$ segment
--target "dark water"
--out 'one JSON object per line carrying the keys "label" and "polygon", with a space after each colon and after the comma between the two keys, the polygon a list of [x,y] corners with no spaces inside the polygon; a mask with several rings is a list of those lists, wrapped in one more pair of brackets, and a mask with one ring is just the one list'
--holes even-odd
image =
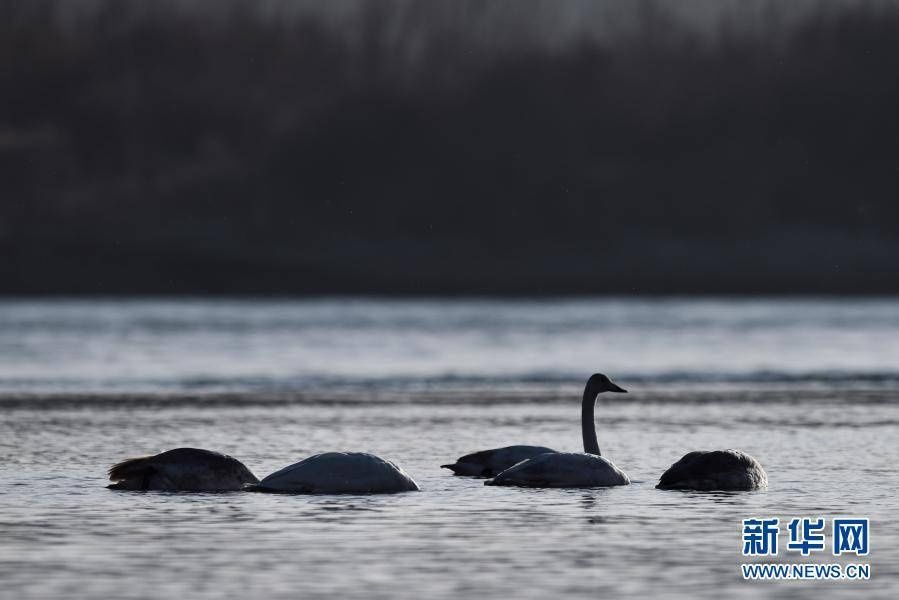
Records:
{"label": "dark water", "polygon": [[[775,592],[786,597],[893,597],[899,587],[899,481],[898,301],[408,302],[323,301],[311,302],[8,302],[0,305],[0,575],[5,598],[305,597],[576,597],[747,597]],[[178,446],[199,446],[234,454],[260,476],[314,452],[344,449],[371,451],[399,462],[420,484],[423,492],[389,496],[274,496],[242,493],[212,494],[117,493],[104,489],[104,470],[116,459]],[[610,373],[632,393],[603,399],[596,410],[601,448],[635,482],[629,487],[587,490],[526,490],[484,487],[479,480],[451,477],[437,465],[470,450],[523,442],[576,451],[579,446],[579,399],[583,376],[596,369]],[[752,516],[806,516],[868,516],[873,520],[870,582],[745,582],[740,575],[740,520]],[[658,491],[653,486],[662,470],[689,449],[739,447],[759,458],[769,472],[770,488],[763,492],[706,494]],[[804,559],[812,563],[847,562],[827,555]]]}

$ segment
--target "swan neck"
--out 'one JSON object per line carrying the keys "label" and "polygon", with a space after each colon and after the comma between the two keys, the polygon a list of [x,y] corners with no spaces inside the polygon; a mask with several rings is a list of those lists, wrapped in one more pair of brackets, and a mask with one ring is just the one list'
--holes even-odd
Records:
{"label": "swan neck", "polygon": [[601,454],[597,439],[594,418],[594,411],[595,403],[598,393],[592,390],[588,387],[585,391],[583,397],[581,418],[582,422],[582,430],[584,450],[585,453],[601,456]]}

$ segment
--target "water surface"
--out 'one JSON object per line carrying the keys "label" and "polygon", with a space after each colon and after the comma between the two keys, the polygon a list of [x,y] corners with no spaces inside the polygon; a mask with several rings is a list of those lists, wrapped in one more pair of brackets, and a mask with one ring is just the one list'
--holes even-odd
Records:
{"label": "water surface", "polygon": [[[408,598],[684,597],[747,597],[774,592],[787,597],[894,597],[899,573],[899,484],[899,394],[897,388],[899,302],[883,301],[714,301],[410,302],[326,300],[300,302],[206,301],[3,302],[0,306],[0,579],[13,598],[297,597]],[[317,451],[347,449],[371,451],[399,462],[421,485],[423,492],[388,496],[121,493],[104,489],[104,470],[122,457],[179,446],[199,446],[234,454],[260,476]],[[587,490],[528,490],[484,487],[480,480],[452,477],[438,465],[468,451],[512,443],[542,444],[562,450],[579,450],[579,398],[584,375],[601,368],[631,390],[630,395],[603,395],[597,411],[600,446],[635,482],[629,487]],[[872,518],[872,579],[867,582],[744,582],[740,575],[740,519],[756,516],[854,515]],[[691,449],[739,447],[758,457],[769,471],[770,488],[764,492],[711,494],[655,491],[657,476],[674,460]],[[809,562],[842,560],[815,556]]]}

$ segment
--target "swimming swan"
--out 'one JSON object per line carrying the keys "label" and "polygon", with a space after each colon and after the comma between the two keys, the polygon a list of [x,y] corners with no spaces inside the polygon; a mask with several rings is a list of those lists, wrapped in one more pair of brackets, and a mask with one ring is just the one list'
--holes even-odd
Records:
{"label": "swimming swan", "polygon": [[503,471],[492,479],[485,481],[485,485],[504,486],[573,488],[628,485],[630,481],[627,475],[607,459],[601,456],[596,435],[594,419],[594,406],[598,394],[607,391],[625,393],[626,391],[615,384],[604,374],[594,374],[588,379],[583,396],[581,417],[584,453],[560,453],[556,452],[544,453],[519,463]]}
{"label": "swimming swan", "polygon": [[301,461],[286,467],[266,477],[257,484],[244,487],[250,491],[288,493],[392,493],[410,491],[416,491],[420,489],[414,480],[395,464],[372,454],[349,452],[329,452],[311,456]]}
{"label": "swimming swan", "polygon": [[767,487],[767,475],[759,462],[751,456],[739,450],[729,449],[710,451],[696,451],[688,453],[663,473],[656,488],[663,489],[722,490],[753,490]]}
{"label": "swimming swan", "polygon": [[178,448],[150,456],[126,459],[112,466],[108,471],[109,479],[114,482],[106,487],[110,489],[123,490],[196,491],[230,491],[242,489],[245,484],[257,483],[258,479],[239,461],[229,456],[207,450],[191,448]]}

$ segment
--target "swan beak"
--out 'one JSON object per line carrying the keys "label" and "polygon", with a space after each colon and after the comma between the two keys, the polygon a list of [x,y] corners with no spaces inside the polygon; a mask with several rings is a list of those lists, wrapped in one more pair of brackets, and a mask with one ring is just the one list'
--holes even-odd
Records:
{"label": "swan beak", "polygon": [[609,391],[614,392],[623,393],[627,393],[627,390],[624,389],[612,382],[609,382]]}

